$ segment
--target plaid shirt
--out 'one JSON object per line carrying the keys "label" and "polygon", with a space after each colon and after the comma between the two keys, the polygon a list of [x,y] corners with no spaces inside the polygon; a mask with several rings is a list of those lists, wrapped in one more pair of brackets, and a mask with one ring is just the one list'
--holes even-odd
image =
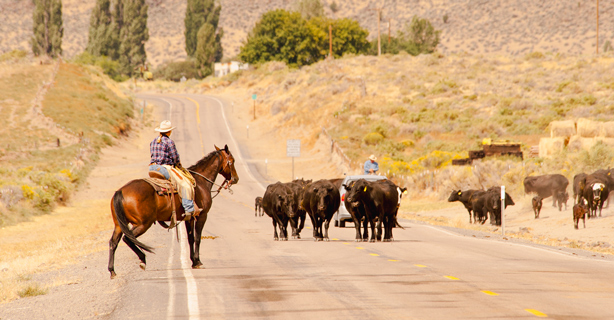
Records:
{"label": "plaid shirt", "polygon": [[180,164],[180,159],[175,145],[173,141],[168,137],[163,135],[160,140],[160,143],[157,136],[150,144],[151,162],[160,165],[170,165],[175,166]]}

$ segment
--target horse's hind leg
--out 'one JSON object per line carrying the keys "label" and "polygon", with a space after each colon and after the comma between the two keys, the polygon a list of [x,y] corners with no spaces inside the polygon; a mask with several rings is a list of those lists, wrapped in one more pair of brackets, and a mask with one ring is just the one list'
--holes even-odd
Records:
{"label": "horse's hind leg", "polygon": [[[144,253],[129,239],[127,237],[123,237],[123,241],[129,246],[138,257],[141,262],[140,264],[140,268],[144,270],[146,269],[146,257]],[[147,229],[144,225],[140,225],[133,228],[132,231],[135,237],[138,237],[144,233]]]}
{"label": "horse's hind leg", "polygon": [[114,256],[119,242],[123,235],[119,226],[116,226],[114,230],[111,238],[109,241],[109,258],[108,269],[111,275],[110,274],[111,279],[115,278],[116,274],[114,270]]}

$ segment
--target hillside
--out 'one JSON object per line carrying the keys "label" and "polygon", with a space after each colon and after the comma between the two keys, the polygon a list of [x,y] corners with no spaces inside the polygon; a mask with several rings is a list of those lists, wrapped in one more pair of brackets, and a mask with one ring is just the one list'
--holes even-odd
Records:
{"label": "hillside", "polygon": [[0,63],[0,116],[6,121],[0,132],[3,138],[0,147],[0,227],[25,220],[32,216],[49,212],[58,203],[63,204],[68,202],[75,188],[82,183],[97,160],[99,152],[103,147],[113,144],[115,139],[125,134],[137,123],[133,121],[133,105],[131,99],[124,94],[113,81],[94,68],[50,60],[40,65],[38,60],[22,58],[17,60],[11,59]]}
{"label": "hillside", "polygon": [[[487,187],[507,179],[517,192],[521,192],[521,181],[527,174],[560,172],[571,178],[576,172],[594,170],[595,166],[607,167],[613,159],[607,157],[602,161],[588,161],[606,150],[584,150],[585,154],[575,152],[548,160],[539,158],[520,162],[514,159],[479,163],[475,169],[448,166],[452,159],[467,156],[467,151],[478,149],[483,138],[506,139],[521,142],[526,157],[530,147],[538,145],[541,137],[549,137],[549,124],[556,120],[577,120],[583,118],[600,121],[612,121],[614,105],[614,57],[607,55],[599,57],[576,58],[553,54],[535,53],[520,57],[458,54],[446,55],[433,54],[415,57],[404,55],[377,57],[359,56],[321,62],[297,70],[288,68],[282,63],[270,63],[254,70],[202,82],[190,81],[179,86],[163,82],[148,83],[144,90],[203,92],[231,97],[241,109],[235,110],[236,116],[247,121],[250,126],[266,128],[272,141],[280,141],[278,148],[285,148],[286,137],[301,138],[305,147],[312,148],[325,130],[347,156],[348,172],[358,172],[369,154],[377,154],[382,172],[400,178],[417,193],[427,188],[439,199],[451,188]],[[251,94],[257,94],[256,121],[253,120]]]}
{"label": "hillside", "polygon": [[[439,51],[445,54],[463,52],[472,54],[493,53],[520,55],[534,51],[560,53],[568,55],[594,54],[596,29],[595,16],[595,2],[565,0],[548,2],[500,0],[488,1],[417,0],[405,1],[387,1],[382,11],[382,34],[387,33],[386,22],[391,18],[391,29],[393,34],[409,21],[414,14],[429,19],[437,29],[442,30]],[[156,66],[167,60],[185,59],[183,31],[186,0],[149,0],[149,21],[150,39],[146,46],[149,62]],[[219,24],[226,31],[222,42],[225,57],[235,56],[247,34],[262,14],[276,8],[291,9],[293,1],[287,0],[221,0],[222,10]],[[0,53],[18,49],[30,50],[28,43],[32,27],[32,2],[20,0],[0,0]],[[83,51],[87,43],[89,17],[95,1],[63,0],[63,6],[65,31],[63,45],[65,57],[70,58]],[[353,18],[370,31],[370,39],[377,35],[377,13],[371,9],[382,4],[375,1],[335,0],[339,10],[334,14],[330,9],[331,0],[324,0],[328,16]],[[614,34],[614,7],[603,3],[600,8],[600,52],[607,41],[613,42]],[[449,19],[444,23],[446,14]]]}

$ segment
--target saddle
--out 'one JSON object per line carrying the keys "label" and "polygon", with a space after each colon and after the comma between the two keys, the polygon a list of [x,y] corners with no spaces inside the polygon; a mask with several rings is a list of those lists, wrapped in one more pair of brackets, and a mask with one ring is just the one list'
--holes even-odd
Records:
{"label": "saddle", "polygon": [[150,184],[158,195],[159,196],[169,197],[171,204],[172,209],[171,218],[171,222],[170,226],[165,223],[161,221],[158,221],[164,228],[171,229],[177,226],[176,208],[175,207],[174,195],[178,193],[178,190],[173,186],[172,182],[166,179],[161,173],[154,171],[149,171],[150,178],[143,178],[142,180]]}

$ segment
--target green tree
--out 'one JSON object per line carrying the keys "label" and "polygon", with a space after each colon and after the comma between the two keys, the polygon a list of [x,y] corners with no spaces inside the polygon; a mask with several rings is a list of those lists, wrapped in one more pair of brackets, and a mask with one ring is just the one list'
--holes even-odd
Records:
{"label": "green tree", "polygon": [[200,29],[197,35],[197,46],[195,54],[200,76],[205,77],[212,74],[213,68],[213,63],[215,62],[216,52],[217,48],[209,44],[216,42],[215,41],[216,36],[214,27],[208,23],[204,23]]}
{"label": "green tree", "polygon": [[308,49],[311,41],[310,32],[305,21],[298,12],[291,12],[281,9],[277,9],[264,14],[260,20],[248,35],[246,43],[242,46],[239,56],[244,62],[253,63],[260,63],[270,61],[282,61],[291,66],[299,67],[303,65],[310,64],[314,62]]}
{"label": "green tree", "polygon": [[409,25],[405,25],[405,30],[399,32],[398,36],[399,40],[399,49],[405,51],[414,56],[423,53],[433,53],[439,42],[439,35],[441,31],[435,30],[429,20],[420,18],[414,15],[411,22]]}
{"label": "green tree", "polygon": [[332,47],[333,55],[336,59],[348,53],[355,54],[367,53],[370,45],[367,39],[368,31],[362,28],[356,20],[345,18],[336,20],[320,17],[316,17],[309,20],[307,24],[310,31],[311,39],[308,43],[310,52],[314,62],[326,58],[329,54],[330,46],[329,26],[332,26]]}
{"label": "green tree", "polygon": [[214,31],[217,31],[217,35],[209,40],[213,41],[207,45],[216,47],[215,61],[220,61],[223,55],[222,51],[221,40],[223,33],[222,28],[218,28],[221,6],[215,4],[215,0],[188,0],[185,19],[184,18],[185,30],[186,52],[190,57],[195,57],[198,44],[198,34],[200,31],[202,26],[207,23],[211,25]]}
{"label": "green tree", "polygon": [[33,14],[33,36],[31,39],[32,52],[37,56],[43,54],[52,57],[56,57],[62,54],[63,21],[62,18],[62,5],[61,0],[35,0],[35,8]]}
{"label": "green tree", "polygon": [[[106,56],[116,61],[119,57],[118,51],[119,47],[119,29],[115,20],[115,18],[110,9],[111,5],[111,0],[97,0],[96,4],[91,14],[88,41],[86,51],[93,56]],[[116,7],[120,1],[116,1],[114,5]]]}
{"label": "green tree", "polygon": [[324,7],[320,1],[321,0],[298,0],[295,4],[295,11],[299,12],[304,19],[308,20],[315,17],[324,17]]}
{"label": "green tree", "polygon": [[147,26],[148,11],[148,7],[144,0],[128,0],[123,3],[123,15],[121,15],[122,26],[120,30],[119,61],[122,73],[130,76],[135,73],[135,68],[146,63],[147,58],[145,48],[145,44],[149,38],[149,34]]}

